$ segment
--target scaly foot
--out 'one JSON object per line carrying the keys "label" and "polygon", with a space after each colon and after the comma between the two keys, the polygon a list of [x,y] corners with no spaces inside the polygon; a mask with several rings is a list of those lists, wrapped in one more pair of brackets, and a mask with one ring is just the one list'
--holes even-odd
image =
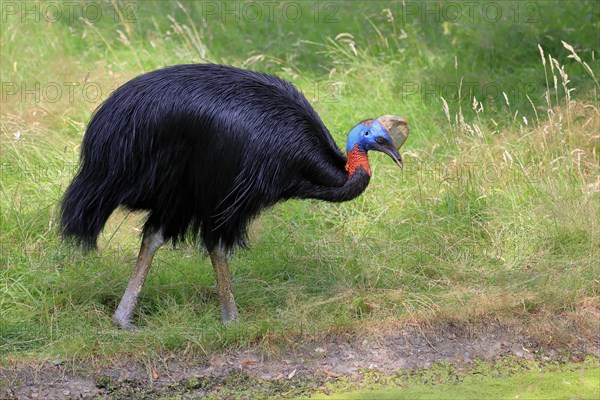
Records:
{"label": "scaly foot", "polygon": [[138,332],[141,330],[132,324],[130,319],[128,319],[120,317],[115,313],[113,317],[113,323],[122,328],[128,330],[132,332]]}
{"label": "scaly foot", "polygon": [[221,305],[221,315],[222,323],[227,326],[228,325],[236,321],[238,317],[238,313],[236,305],[233,301],[230,303]]}

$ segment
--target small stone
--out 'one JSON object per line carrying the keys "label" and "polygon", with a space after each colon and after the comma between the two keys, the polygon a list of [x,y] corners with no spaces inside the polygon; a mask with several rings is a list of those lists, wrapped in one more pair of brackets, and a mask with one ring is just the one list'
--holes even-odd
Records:
{"label": "small stone", "polygon": [[39,395],[38,392],[32,392],[30,395],[30,397],[36,399],[34,398],[38,398]]}
{"label": "small stone", "polygon": [[316,349],[315,347],[315,352],[316,352],[320,354],[324,353],[326,351],[325,349],[321,347],[317,347]]}
{"label": "small stone", "polygon": [[63,394],[64,396],[68,396],[70,394],[70,390],[69,389],[65,389],[64,391],[63,389]]}

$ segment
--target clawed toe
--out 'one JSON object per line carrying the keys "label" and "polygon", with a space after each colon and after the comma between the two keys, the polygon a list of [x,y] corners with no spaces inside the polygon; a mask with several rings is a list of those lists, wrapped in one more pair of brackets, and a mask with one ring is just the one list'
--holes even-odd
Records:
{"label": "clawed toe", "polygon": [[227,326],[237,321],[238,315],[237,308],[235,304],[223,307],[222,306],[221,313],[221,317],[222,323],[226,326]]}
{"label": "clawed toe", "polygon": [[137,326],[133,325],[130,320],[123,319],[115,316],[114,318],[113,316],[113,323],[118,326],[126,330],[133,332],[139,332],[140,330]]}
{"label": "clawed toe", "polygon": [[236,322],[237,321],[237,317],[233,318],[227,318],[223,317],[221,318],[223,325],[228,326]]}

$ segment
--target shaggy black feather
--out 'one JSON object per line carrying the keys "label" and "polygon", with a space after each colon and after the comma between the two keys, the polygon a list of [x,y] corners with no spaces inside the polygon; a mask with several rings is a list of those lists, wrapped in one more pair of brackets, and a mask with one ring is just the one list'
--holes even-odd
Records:
{"label": "shaggy black feather", "polygon": [[200,237],[209,250],[220,244],[226,249],[245,244],[248,223],[262,210],[288,198],[313,198],[337,202],[353,199],[365,190],[370,176],[361,168],[350,179],[345,169],[346,160],[317,114],[303,95],[290,83],[274,76],[220,65],[194,64],[169,67],[136,77],[116,90],[94,113],[84,136],[79,171],[64,195],[61,211],[62,234],[88,247],[95,247],[98,236],[112,212],[120,205],[132,210],[149,210],[144,230],[162,228],[165,239],[178,241],[188,233]]}

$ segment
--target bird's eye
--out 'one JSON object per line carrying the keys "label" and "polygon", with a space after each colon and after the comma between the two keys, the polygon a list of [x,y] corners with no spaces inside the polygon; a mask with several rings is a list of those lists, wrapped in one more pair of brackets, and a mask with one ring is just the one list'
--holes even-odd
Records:
{"label": "bird's eye", "polygon": [[370,132],[368,131],[366,131],[364,135],[367,136],[369,136]]}
{"label": "bird's eye", "polygon": [[384,138],[380,136],[381,137],[379,137],[376,139],[377,143],[381,144],[385,142],[385,139]]}

